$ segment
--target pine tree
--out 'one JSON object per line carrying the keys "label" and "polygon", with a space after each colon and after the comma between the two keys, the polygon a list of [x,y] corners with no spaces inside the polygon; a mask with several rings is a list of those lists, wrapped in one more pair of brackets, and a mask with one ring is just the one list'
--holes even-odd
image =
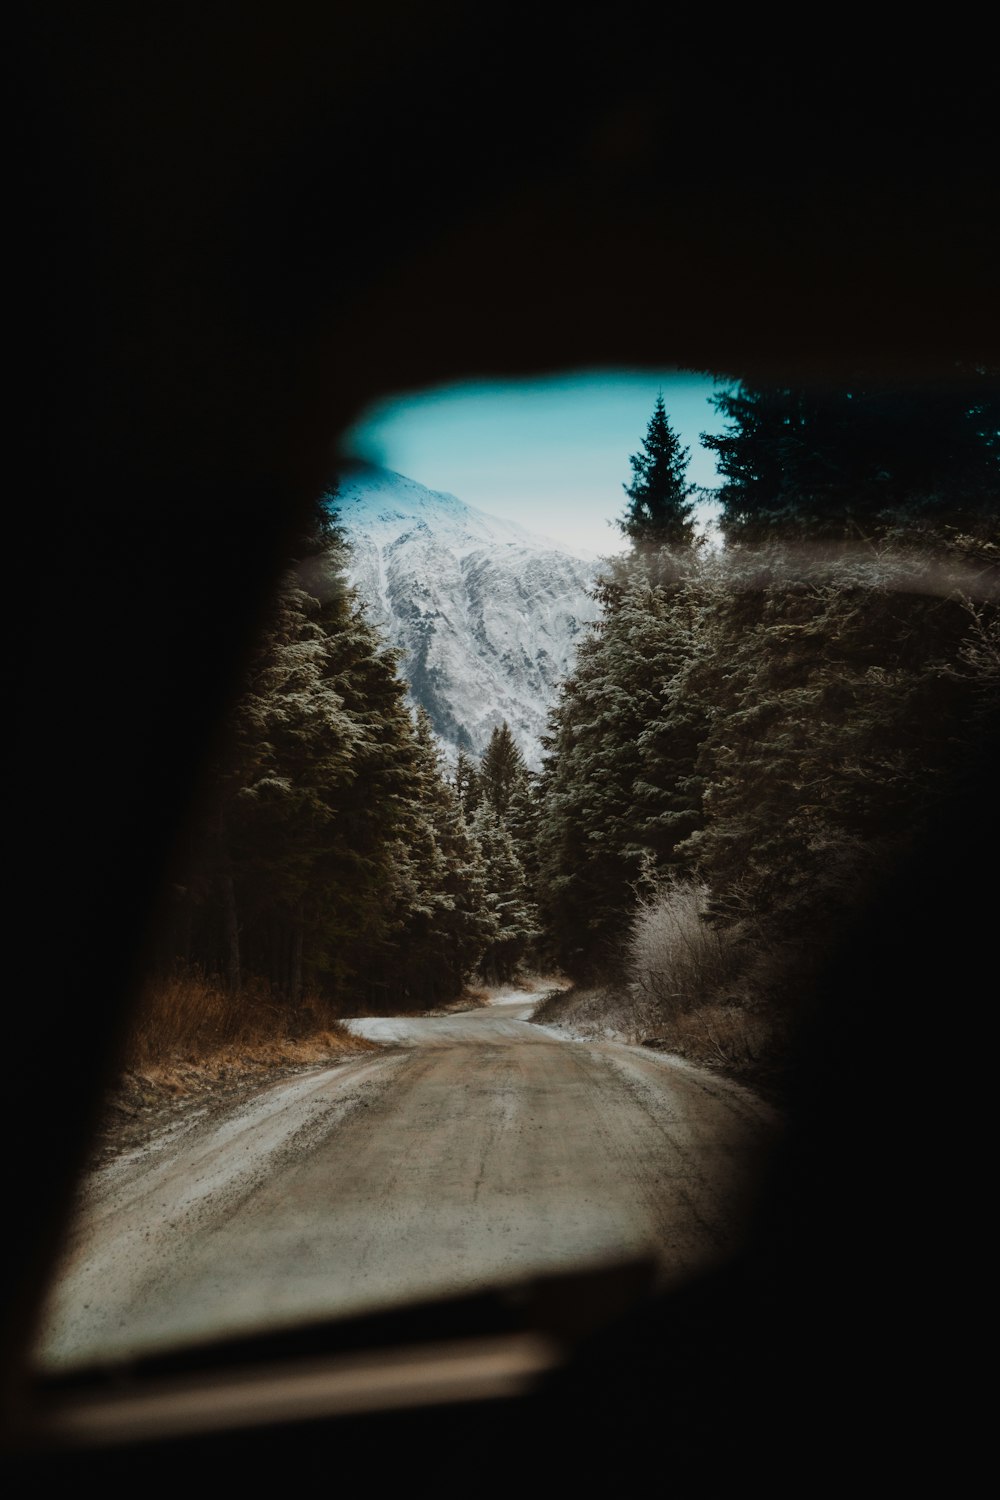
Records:
{"label": "pine tree", "polygon": [[724,482],[719,492],[726,538],[753,544],[797,538],[856,538],[900,521],[957,524],[965,530],[994,515],[1000,502],[1000,382],[995,369],[956,368],[952,379],[934,384],[892,383],[860,373],[835,385],[801,387],[748,381],[713,397],[713,403],[730,423],[723,435],[702,435],[702,444],[715,453]]}
{"label": "pine tree", "polygon": [[485,979],[492,982],[507,982],[514,977],[517,967],[535,936],[535,912],[529,897],[524,869],[517,856],[511,836],[498,814],[484,801],[472,822],[472,833],[478,844],[485,869],[486,907],[491,921],[480,962],[480,971]]}
{"label": "pine tree", "polygon": [[480,765],[479,782],[482,796],[496,814],[502,818],[506,817],[517,790],[526,780],[526,768],[523,756],[506,721],[494,729]]}
{"label": "pine tree", "polygon": [[688,453],[671,427],[661,393],[657,398],[640,453],[629,456],[633,475],[631,484],[622,486],[630,502],[618,524],[622,532],[636,545],[686,547],[694,540],[691,495],[695,487],[687,480]]}
{"label": "pine tree", "polygon": [[475,762],[467,755],[463,749],[459,749],[454,770],[453,784],[466,820],[470,821],[477,809],[481,800],[480,774]]}
{"label": "pine tree", "polygon": [[417,710],[415,731],[420,779],[412,830],[399,850],[401,861],[413,871],[401,943],[408,996],[427,1004],[456,997],[494,932],[487,899],[487,875],[481,853],[468,829],[455,790],[447,780],[428,714],[421,708]]}
{"label": "pine tree", "polygon": [[453,792],[445,782],[429,725],[412,721],[398,669],[398,654],[386,647],[343,580],[344,541],[329,517],[321,513],[282,582],[231,720],[229,743],[216,768],[205,835],[183,882],[186,909],[173,914],[184,957],[230,979],[263,978],[275,994],[294,1004],[307,986],[334,1000],[386,1007],[424,1004],[454,997],[479,955],[487,922],[478,853],[467,833]]}
{"label": "pine tree", "polygon": [[[267,879],[257,927],[264,932],[273,913],[292,907],[306,927],[306,967],[311,979],[327,992],[339,993],[379,970],[381,946],[391,943],[385,897],[395,865],[394,846],[411,828],[419,784],[418,760],[396,652],[387,650],[351,596],[340,603],[317,600],[310,633],[292,646],[293,671],[275,703],[269,738],[277,756],[273,775],[251,791],[270,819],[270,831],[257,858]],[[301,870],[294,882],[277,879],[273,850],[297,828],[302,857]],[[332,756],[321,752],[334,706],[351,733],[349,753]],[[311,692],[300,674],[308,663],[317,675],[319,687]],[[297,724],[304,712],[315,732],[303,735]]]}
{"label": "pine tree", "polygon": [[645,674],[645,609],[634,588],[626,586],[615,607],[580,645],[575,673],[565,684],[551,720],[546,746],[549,753],[542,777],[539,898],[556,961],[575,978],[588,978],[614,965],[641,864],[633,822],[633,787],[641,768],[638,737],[655,710],[655,687]]}
{"label": "pine tree", "polygon": [[537,809],[533,778],[508,724],[505,720],[502,725],[495,728],[481,762],[475,785],[479,809],[491,813],[510,841],[512,850],[522,874],[526,925],[533,931],[538,922],[533,895],[538,874]]}
{"label": "pine tree", "polygon": [[319,511],[310,533],[301,540],[298,560],[285,576],[232,721],[232,750],[219,784],[229,804],[225,816],[248,968],[294,1002],[302,991],[304,963],[318,959],[325,916],[322,869],[336,827],[338,794],[354,780],[354,767],[363,757],[364,734],[338,676],[351,658],[365,658],[377,648],[353,614],[354,604],[341,575],[345,555],[341,537]]}
{"label": "pine tree", "polygon": [[854,902],[867,874],[913,833],[961,749],[956,732],[972,708],[955,681],[935,663],[960,657],[970,618],[959,602],[920,587],[921,574],[940,583],[939,562],[904,553],[829,561],[777,546],[755,553],[733,549],[720,567],[720,587],[704,615],[702,647],[685,685],[711,704],[697,766],[707,817],[682,847],[712,887],[715,912],[748,914],[770,941],[809,943]]}

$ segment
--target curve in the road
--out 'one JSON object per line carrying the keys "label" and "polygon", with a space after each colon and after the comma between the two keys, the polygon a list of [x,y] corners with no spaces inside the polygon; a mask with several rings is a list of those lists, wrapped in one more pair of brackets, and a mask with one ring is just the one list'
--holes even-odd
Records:
{"label": "curve in the road", "polygon": [[392,1050],[274,1086],[232,1115],[134,1161],[104,1169],[87,1186],[84,1207],[50,1306],[40,1348],[46,1365],[79,1362],[308,1317],[356,1311],[434,1294],[473,1289],[522,1275],[653,1251],[666,1278],[683,1275],[729,1252],[738,1242],[748,1190],[777,1128],[774,1113],[743,1090],[675,1060],[611,1042],[580,1041],[529,1022],[533,997],[515,993],[484,1009],[440,1017],[364,1018],[349,1024]]}

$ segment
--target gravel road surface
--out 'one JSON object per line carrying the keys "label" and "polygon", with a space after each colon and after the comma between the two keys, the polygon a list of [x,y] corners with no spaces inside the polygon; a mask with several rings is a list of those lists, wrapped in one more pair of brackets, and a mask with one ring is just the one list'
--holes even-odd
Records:
{"label": "gravel road surface", "polygon": [[537,1271],[602,1262],[651,1249],[667,1279],[681,1275],[732,1250],[760,1161],[778,1131],[775,1114],[746,1091],[680,1061],[613,1042],[580,1041],[528,1021],[537,997],[509,990],[487,1008],[442,1017],[369,1019],[348,1023],[387,1050],[279,1083],[211,1123],[194,1120],[94,1173],[83,1188],[78,1221],[48,1311],[38,1350],[45,1366],[64,1366],[317,1315],[359,1311],[428,1295],[474,1289]]}

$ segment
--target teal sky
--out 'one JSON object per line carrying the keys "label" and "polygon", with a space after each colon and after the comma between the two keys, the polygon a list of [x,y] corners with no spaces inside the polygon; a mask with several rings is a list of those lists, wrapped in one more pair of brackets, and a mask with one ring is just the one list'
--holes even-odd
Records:
{"label": "teal sky", "polygon": [[627,503],[621,486],[632,478],[628,456],[639,448],[660,389],[671,424],[691,451],[689,475],[695,484],[712,488],[718,483],[713,456],[700,446],[699,433],[720,431],[723,423],[707,400],[717,386],[712,377],[667,370],[661,371],[596,371],[512,381],[479,380],[394,396],[377,403],[345,436],[345,453],[398,471],[430,488],[450,492],[466,502],[566,544],[604,555],[622,549],[623,541],[613,522]]}

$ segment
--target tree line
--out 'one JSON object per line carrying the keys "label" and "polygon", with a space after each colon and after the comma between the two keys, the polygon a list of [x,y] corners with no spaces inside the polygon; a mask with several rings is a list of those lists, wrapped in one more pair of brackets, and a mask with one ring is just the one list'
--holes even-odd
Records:
{"label": "tree line", "polygon": [[[649,1025],[700,1004],[758,1005],[801,982],[870,885],[912,846],[961,777],[978,772],[1000,704],[1000,388],[994,371],[966,368],[943,389],[858,380],[831,389],[731,382],[713,399],[727,422],[722,434],[701,439],[718,456],[721,546],[696,533],[688,459],[659,398],[626,490],[629,502],[620,523],[632,550],[606,567],[597,589],[603,606],[551,717],[541,786],[539,906],[551,958],[579,982],[624,979],[656,1002]],[[689,960],[699,944],[712,958],[700,967]]]}
{"label": "tree line", "polygon": [[474,971],[490,982],[509,979],[535,935],[531,860],[525,857],[523,833],[531,823],[529,773],[507,724],[498,725],[480,765],[462,755],[453,771],[446,767],[425,712],[409,708],[397,651],[387,646],[346,581],[347,544],[336,522],[336,494],[324,497],[286,570],[208,775],[200,807],[173,875],[154,941],[154,966],[160,971],[196,970],[224,981],[232,990],[265,984],[276,1004],[292,1011],[306,993],[323,998],[336,1011],[422,1009],[456,997]]}

